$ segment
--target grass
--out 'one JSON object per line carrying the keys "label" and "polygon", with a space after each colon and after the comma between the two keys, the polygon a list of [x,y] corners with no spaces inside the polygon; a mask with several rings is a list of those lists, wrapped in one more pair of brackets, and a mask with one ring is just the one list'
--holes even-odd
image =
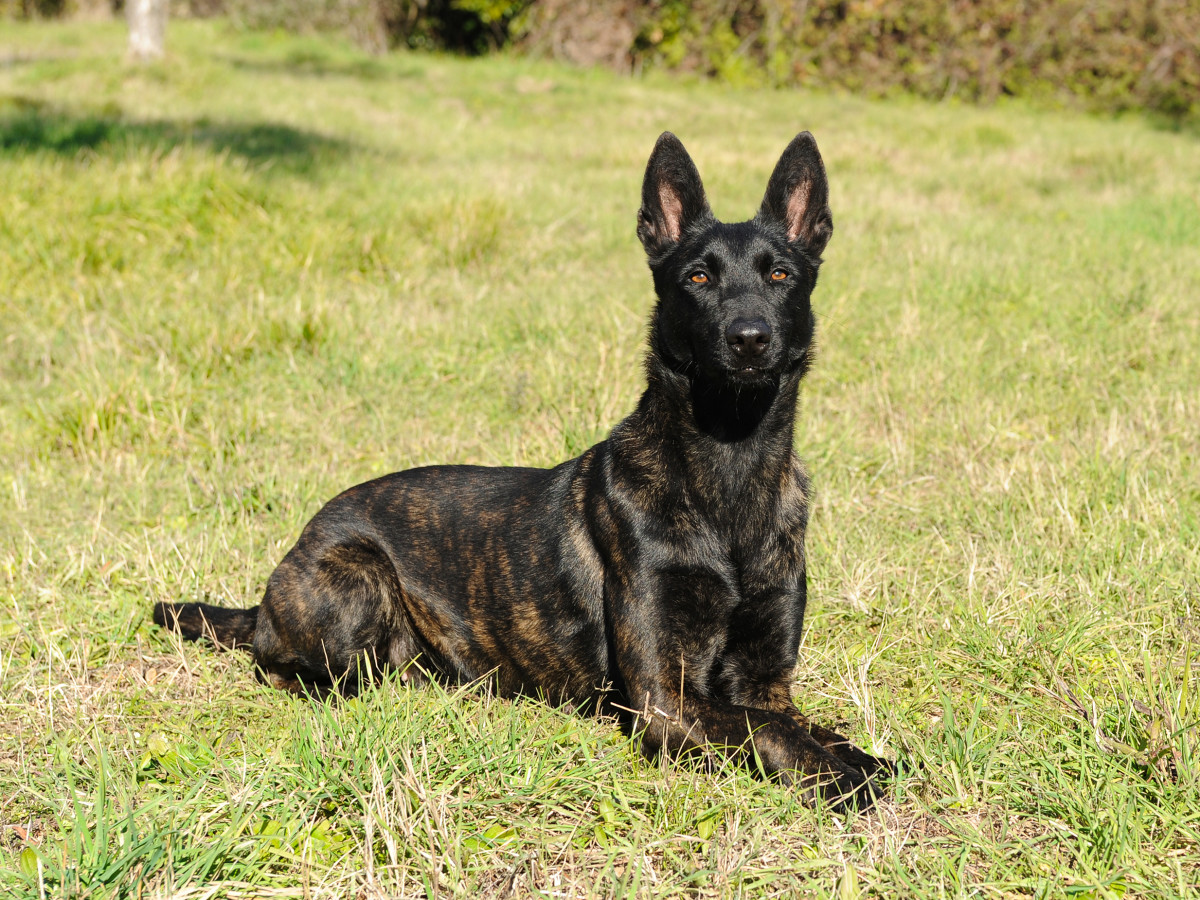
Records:
{"label": "grass", "polygon": [[[161,67],[127,67],[120,25],[0,25],[0,649],[0,891],[17,897],[478,896],[1181,898],[1200,892],[1200,337],[1200,155],[1195,134],[1007,104],[985,109],[618,77],[507,58],[468,61],[406,53],[371,59],[331,40],[232,31],[220,22],[177,23]],[[642,170],[655,136],[670,127],[696,157],[718,216],[741,219],[755,209],[773,162],[796,130],[812,128],[827,158],[837,228],[816,295],[822,355],[804,388],[797,442],[819,490],[810,536],[812,602],[796,690],[804,710],[905,766],[891,798],[872,813],[844,821],[736,770],[711,773],[643,761],[612,725],[541,705],[390,685],[339,707],[290,701],[255,684],[246,659],[181,645],[148,625],[154,600],[200,599],[249,606],[307,518],[342,487],[388,471],[429,462],[550,465],[597,441],[635,402],[651,287],[632,229]]]}

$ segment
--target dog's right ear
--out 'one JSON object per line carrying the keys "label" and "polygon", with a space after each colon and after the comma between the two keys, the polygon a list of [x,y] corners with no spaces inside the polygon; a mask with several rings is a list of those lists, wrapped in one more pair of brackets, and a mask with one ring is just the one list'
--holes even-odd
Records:
{"label": "dog's right ear", "polygon": [[643,182],[641,208],[638,215],[637,233],[648,255],[652,258],[659,256],[680,240],[682,234],[695,222],[712,217],[698,171],[683,145],[676,136],[669,132],[664,132],[657,141],[648,163]]}

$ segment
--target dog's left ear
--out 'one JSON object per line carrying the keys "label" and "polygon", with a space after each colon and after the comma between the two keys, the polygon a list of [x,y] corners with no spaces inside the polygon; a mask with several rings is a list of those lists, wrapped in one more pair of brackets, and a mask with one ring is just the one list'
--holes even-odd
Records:
{"label": "dog's left ear", "polygon": [[637,232],[648,255],[653,258],[671,248],[692,224],[711,215],[699,173],[683,145],[675,135],[665,131],[657,141],[648,163],[643,182],[642,203],[638,216]]}
{"label": "dog's left ear", "polygon": [[783,153],[769,181],[760,211],[760,216],[779,222],[786,229],[788,240],[792,242],[799,240],[813,255],[820,256],[833,232],[832,214],[828,204],[828,183],[823,163],[814,138],[810,132],[805,131],[795,137]]}

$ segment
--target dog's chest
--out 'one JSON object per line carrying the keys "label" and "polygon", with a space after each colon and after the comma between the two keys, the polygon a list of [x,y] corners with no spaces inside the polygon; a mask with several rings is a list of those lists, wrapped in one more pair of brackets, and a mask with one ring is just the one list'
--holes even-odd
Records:
{"label": "dog's chest", "polygon": [[691,551],[660,571],[657,591],[648,592],[658,598],[657,648],[660,660],[683,666],[687,680],[704,693],[721,679],[725,659],[732,653],[741,654],[754,647],[774,641],[778,632],[794,633],[803,615],[804,595],[803,526],[796,530],[782,527],[768,534],[761,531],[746,535],[712,533],[692,542],[682,542]]}
{"label": "dog's chest", "polygon": [[677,626],[714,632],[723,630],[740,607],[796,591],[804,576],[804,517],[801,510],[789,515],[774,515],[766,521],[740,522],[734,516],[725,522],[704,520],[677,531],[660,574],[663,601]]}

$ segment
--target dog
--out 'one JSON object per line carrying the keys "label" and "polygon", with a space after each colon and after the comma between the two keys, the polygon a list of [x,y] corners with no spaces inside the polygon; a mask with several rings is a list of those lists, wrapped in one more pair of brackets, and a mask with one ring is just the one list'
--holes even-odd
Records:
{"label": "dog", "polygon": [[646,752],[733,758],[838,809],[867,807],[879,796],[892,767],[802,716],[790,696],[807,601],[804,541],[810,501],[810,482],[792,447],[798,388],[813,356],[815,325],[810,299],[833,224],[823,161],[811,133],[800,133],[781,155],[753,220],[722,224],[710,210],[698,171],[681,142],[669,132],[659,137],[646,168],[637,223],[658,298],[651,317],[645,389],[636,408],[603,442],[555,468],[436,466],[407,470],[352,487],[320,509],[270,577],[261,605],[244,611],[196,603],[157,603],[152,619],[184,636],[251,650],[260,678],[291,693],[353,693],[391,670],[406,684],[434,677],[456,683],[488,678],[501,695],[527,695],[618,714]]}

